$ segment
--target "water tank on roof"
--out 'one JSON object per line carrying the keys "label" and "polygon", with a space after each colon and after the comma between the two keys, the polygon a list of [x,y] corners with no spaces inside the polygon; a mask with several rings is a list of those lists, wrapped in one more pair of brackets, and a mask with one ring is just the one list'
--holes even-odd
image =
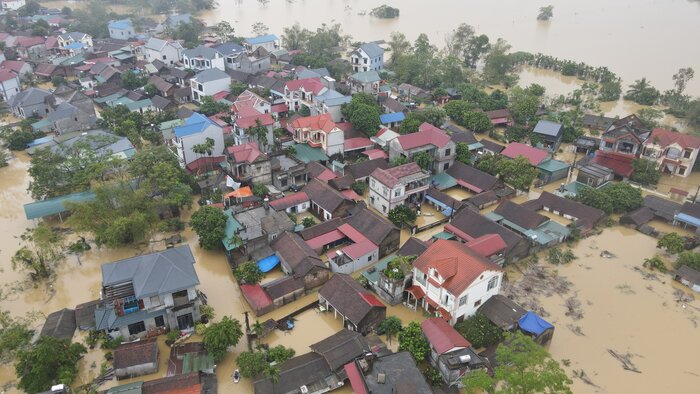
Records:
{"label": "water tank on roof", "polygon": [[469,355],[461,355],[459,358],[460,362],[465,364],[470,362],[471,360],[471,356]]}

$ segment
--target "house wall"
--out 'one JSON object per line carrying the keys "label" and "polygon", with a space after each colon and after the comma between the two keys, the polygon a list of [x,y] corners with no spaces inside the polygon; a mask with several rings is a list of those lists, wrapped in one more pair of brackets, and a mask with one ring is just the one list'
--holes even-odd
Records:
{"label": "house wall", "polygon": [[1,9],[4,10],[17,10],[26,4],[26,0],[6,0],[1,3],[0,4]]}
{"label": "house wall", "polygon": [[176,62],[179,61],[182,56],[182,51],[171,44],[166,44],[162,50],[158,51],[151,49],[145,48],[146,56],[146,61],[152,62],[155,60],[159,60],[167,64],[172,65]]}
{"label": "house wall", "polygon": [[382,321],[386,319],[386,308],[373,307],[364,318],[360,322],[357,327],[357,331],[364,335],[368,334],[376,329]]}
{"label": "house wall", "polygon": [[324,150],[328,156],[339,154],[343,155],[344,151],[344,134],[342,130],[338,129],[334,129],[328,135],[327,133],[324,146]]}
{"label": "house wall", "polygon": [[50,109],[48,105],[44,103],[34,105],[13,107],[13,112],[16,116],[20,117],[25,118],[31,117],[35,115],[43,117],[48,114]]}
{"label": "house wall", "polygon": [[404,279],[398,280],[391,280],[382,273],[378,273],[378,282],[373,284],[373,289],[380,298],[391,305],[395,305],[400,303],[403,301],[405,288],[412,277],[409,273]]}
{"label": "house wall", "polygon": [[277,49],[277,45],[276,41],[270,41],[266,42],[257,44],[246,44],[246,47],[248,47],[249,52],[253,52],[257,50],[257,49],[261,47],[265,49],[269,52],[271,52]]}
{"label": "house wall", "polygon": [[292,302],[304,296],[305,291],[303,288],[294,291],[281,297],[272,300],[276,309],[282,306]]}
{"label": "house wall", "polygon": [[208,66],[206,62],[198,63],[194,62],[194,59],[190,59],[187,55],[182,54],[183,63],[189,68],[193,70],[198,71],[214,68],[218,68],[222,71],[225,71],[225,59],[223,56],[219,55],[212,59],[204,59],[208,61]]}
{"label": "house wall", "polygon": [[328,269],[315,268],[308,272],[304,277],[305,289],[308,290],[321,286],[329,280],[332,272]]}
{"label": "house wall", "polygon": [[360,48],[359,48],[351,54],[351,62],[354,72],[359,72],[364,71],[375,70],[380,71],[383,67],[383,55],[381,55],[377,58],[372,59]]}
{"label": "house wall", "polygon": [[151,374],[158,372],[158,363],[152,362],[128,367],[127,368],[115,369],[115,375],[117,379],[131,378]]}
{"label": "house wall", "polygon": [[[653,143],[647,142],[644,146],[642,158],[654,161],[659,169],[663,172],[669,172],[663,163],[664,159],[670,159],[678,162],[672,174],[687,177],[691,172],[699,154],[700,149],[693,149],[688,158],[685,157],[685,150],[679,145],[675,143],[665,147]],[[676,149],[681,151],[679,158],[669,158],[668,154],[670,149]],[[680,165],[687,167],[687,168],[681,175]],[[654,152],[656,157],[651,153]]]}
{"label": "house wall", "polygon": [[342,261],[346,261],[351,260],[347,263],[339,266],[336,262],[336,259],[330,260],[331,270],[335,273],[340,273],[351,274],[356,271],[363,269],[372,264],[376,263],[378,260],[378,248],[356,259],[352,260],[346,255],[342,256]]}
{"label": "house wall", "polygon": [[214,148],[211,156],[221,156],[225,148],[224,144],[223,131],[220,127],[213,125],[209,125],[203,132],[189,135],[179,139],[181,143],[181,149],[177,149],[181,158],[185,165],[203,156],[195,154],[192,150],[193,146],[204,143],[206,142],[206,138],[212,138],[215,142]]}
{"label": "house wall", "polygon": [[129,29],[121,29],[110,27],[109,26],[109,31],[110,37],[115,39],[126,40],[131,37],[135,35],[135,31],[134,31],[133,27]]}
{"label": "house wall", "polygon": [[268,56],[256,59],[251,60],[248,56],[244,55],[240,57],[240,61],[238,64],[238,68],[240,71],[253,74],[266,71],[270,69],[270,57]]}
{"label": "house wall", "polygon": [[13,97],[20,92],[20,82],[18,77],[0,82],[0,99],[7,101]]}
{"label": "house wall", "polygon": [[223,78],[218,80],[210,81],[202,83],[197,82],[196,79],[192,79],[191,85],[192,95],[193,100],[200,102],[203,96],[211,96],[222,91],[229,91],[229,86],[231,82],[231,78]]}
{"label": "house wall", "polygon": [[[400,245],[400,230],[394,227],[384,239],[380,241],[379,248],[379,257],[380,259],[385,257],[399,249]],[[373,242],[377,242],[374,239]]]}
{"label": "house wall", "polygon": [[285,209],[286,214],[287,213],[291,213],[296,214],[305,212],[309,210],[310,206],[310,202],[304,202],[291,207]]}

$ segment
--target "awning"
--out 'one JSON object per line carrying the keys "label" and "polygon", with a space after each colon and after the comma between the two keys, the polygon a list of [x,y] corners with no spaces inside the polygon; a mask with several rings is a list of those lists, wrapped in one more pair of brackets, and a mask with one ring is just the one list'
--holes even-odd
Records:
{"label": "awning", "polygon": [[253,195],[251,188],[248,186],[240,188],[225,195],[226,198],[233,198],[231,197],[240,198],[249,197]]}
{"label": "awning", "polygon": [[408,292],[412,295],[418,300],[422,299],[425,295],[425,293],[419,286],[415,285],[414,285],[405,290]]}
{"label": "awning", "polygon": [[445,320],[449,322],[452,318],[451,314],[445,309],[441,307],[439,307],[437,311],[440,316]]}
{"label": "awning", "polygon": [[518,322],[519,326],[522,330],[535,335],[538,336],[550,329],[554,328],[554,326],[548,322],[543,319],[532,311],[530,311],[521,317]]}

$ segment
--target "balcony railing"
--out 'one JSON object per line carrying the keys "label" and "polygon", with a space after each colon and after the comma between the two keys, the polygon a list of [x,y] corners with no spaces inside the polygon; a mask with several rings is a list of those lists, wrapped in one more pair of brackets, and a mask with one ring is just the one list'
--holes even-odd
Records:
{"label": "balcony railing", "polygon": [[173,301],[174,307],[178,307],[190,304],[194,301],[190,301],[188,297],[184,296],[186,297],[173,297]]}

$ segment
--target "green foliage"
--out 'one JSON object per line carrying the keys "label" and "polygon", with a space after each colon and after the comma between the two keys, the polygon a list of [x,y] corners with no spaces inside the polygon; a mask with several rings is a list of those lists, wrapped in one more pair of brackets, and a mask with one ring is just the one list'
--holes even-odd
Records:
{"label": "green foliage", "polygon": [[463,123],[461,125],[472,131],[476,133],[482,133],[487,132],[493,129],[493,125],[491,121],[487,115],[484,112],[470,111],[462,114]]}
{"label": "green foliage", "polygon": [[225,236],[225,229],[227,221],[226,215],[219,209],[209,206],[203,206],[197,211],[193,213],[190,221],[190,225],[197,234],[199,239],[199,245],[206,249],[215,249],[222,245],[221,241]]}
{"label": "green foliage", "polygon": [[553,247],[548,250],[546,258],[548,262],[555,265],[566,264],[570,263],[577,258],[571,249],[568,249],[564,251],[557,247]]}
{"label": "green foliage", "polygon": [[656,164],[652,161],[642,158],[638,158],[633,160],[633,173],[630,179],[635,182],[637,182],[645,186],[652,185],[656,185],[660,179],[662,173],[656,168]]}
{"label": "green foliage", "polygon": [[649,108],[641,108],[638,112],[637,110],[637,115],[639,119],[647,128],[652,129],[659,126],[658,120],[663,119],[664,115],[663,111],[651,107]]}
{"label": "green foliage", "polygon": [[62,257],[61,251],[63,246],[61,234],[42,222],[36,227],[32,229],[28,229],[22,234],[21,238],[26,244],[16,251],[11,260],[13,269],[30,271],[30,275],[33,280],[41,280],[50,277],[54,271],[55,265]]}
{"label": "green foliage", "polygon": [[229,106],[223,103],[215,101],[212,96],[204,96],[201,101],[199,111],[206,116],[210,116],[215,114],[224,112],[228,112]]}
{"label": "green foliage", "polygon": [[408,163],[408,158],[404,156],[398,156],[393,159],[391,159],[390,164],[391,167],[394,167],[406,164]]}
{"label": "green foliage", "polygon": [[433,155],[426,151],[422,151],[412,157],[413,161],[422,169],[427,171],[431,171],[434,159]]}
{"label": "green foliage", "polygon": [[269,194],[269,190],[266,185],[262,184],[254,184],[252,188],[252,191],[254,195],[260,198],[264,198]]}
{"label": "green foliage", "polygon": [[244,262],[234,269],[234,275],[240,284],[248,284],[253,285],[259,283],[263,279],[265,275],[258,266],[255,262],[250,261],[248,262]]}
{"label": "green foliage", "polygon": [[391,338],[395,335],[401,332],[402,327],[402,323],[401,319],[395,316],[389,316],[382,321],[378,327],[378,331],[384,333],[387,337],[390,345],[391,343]]}
{"label": "green foliage", "polygon": [[376,135],[380,127],[379,110],[376,105],[371,105],[361,104],[359,105],[355,105],[349,119],[354,129],[363,131],[370,137]]}
{"label": "green foliage", "polygon": [[220,38],[221,38],[222,42],[227,42],[232,41],[236,39],[235,32],[234,28],[230,24],[229,22],[225,21],[221,21],[212,27],[213,32]]}
{"label": "green foliage", "polygon": [[384,4],[371,10],[370,15],[374,16],[378,18],[386,19],[390,19],[399,17],[400,11],[399,9]]}
{"label": "green foliage", "polygon": [[42,19],[40,19],[32,25],[31,31],[33,36],[46,36],[50,33],[50,28],[49,23]]}
{"label": "green foliage", "polygon": [[264,352],[243,352],[237,357],[236,362],[241,376],[247,378],[254,378],[263,374],[270,368],[267,358]]}
{"label": "green foliage", "polygon": [[17,387],[29,393],[35,393],[49,390],[52,385],[59,383],[70,385],[78,373],[78,362],[88,350],[82,344],[71,344],[69,340],[61,340],[48,336],[41,336],[37,342],[30,348],[26,350],[20,350],[17,354],[17,361],[15,365],[15,371],[20,380]]}
{"label": "green foliage", "polygon": [[416,112],[410,112],[401,123],[399,130],[399,134],[406,134],[410,133],[417,132],[420,126],[424,121],[420,113]]}
{"label": "green foliage", "polygon": [[571,393],[570,386],[572,382],[556,361],[552,359],[545,349],[537,344],[529,337],[518,331],[514,334],[507,334],[505,341],[496,351],[496,366],[492,377],[484,370],[473,371],[463,380],[470,394],[478,390],[482,390],[486,392],[517,393]]}
{"label": "green foliage", "polygon": [[117,336],[116,338],[112,338],[111,336],[107,335],[103,335],[102,337],[102,341],[101,348],[106,349],[116,349],[124,340],[125,339],[121,336]]}
{"label": "green foliage", "polygon": [[660,93],[657,89],[650,85],[650,82],[645,78],[635,81],[629,88],[624,97],[626,100],[630,100],[643,105],[654,105],[660,97]]}
{"label": "green foliage", "polygon": [[181,334],[180,330],[176,330],[172,329],[166,334],[166,339],[169,343],[173,343],[177,340],[178,340]]}
{"label": "green foliage", "polygon": [[542,7],[540,7],[539,12],[537,16],[537,20],[547,21],[553,17],[553,10],[554,6],[550,5]]}
{"label": "green foliage", "polygon": [[656,270],[663,273],[666,273],[668,269],[667,268],[662,259],[657,255],[653,256],[655,257],[649,258],[645,258],[643,262],[643,266],[651,270]]}
{"label": "green foliage", "polygon": [[539,174],[538,168],[533,167],[525,157],[519,156],[515,159],[503,159],[496,162],[496,171],[501,177],[503,181],[515,188],[523,191],[528,190],[534,179],[536,179]]}
{"label": "green foliage", "polygon": [[351,186],[352,190],[356,193],[361,196],[364,195],[367,186],[365,182],[361,181],[355,181]]}
{"label": "green foliage", "polygon": [[101,118],[98,122],[100,126],[112,131],[119,136],[126,136],[137,147],[142,146],[142,140],[146,140],[152,144],[162,144],[162,135],[157,128],[151,126],[176,118],[174,111],[167,111],[158,113],[148,112],[142,114],[138,112],[130,112],[126,106],[119,105],[113,108],[106,108],[101,111]]}
{"label": "green foliage", "polygon": [[677,254],[683,252],[685,249],[685,239],[674,232],[670,233],[666,234],[658,240],[657,244],[657,248],[661,249],[665,249],[669,254]]}
{"label": "green foliage", "polygon": [[503,338],[503,331],[489,320],[486,316],[481,313],[477,313],[473,315],[455,325],[455,329],[476,348],[488,347],[500,342]]}
{"label": "green foliage", "polygon": [[194,18],[191,23],[180,23],[175,28],[168,32],[170,36],[174,39],[183,41],[183,45],[187,48],[193,48],[200,44],[200,36],[204,30],[204,24]]}
{"label": "green foliage", "polygon": [[312,226],[316,224],[315,220],[311,217],[306,216],[308,217],[303,218],[302,223],[301,223],[304,228],[307,228]]}
{"label": "green foliage", "polygon": [[198,335],[203,336],[206,332],[207,328],[205,324],[203,323],[195,323],[195,333]]}
{"label": "green foliage", "polygon": [[0,135],[7,144],[7,146],[10,150],[17,151],[26,149],[28,144],[36,139],[44,136],[43,133],[38,132],[34,132],[30,130],[26,130],[21,128],[17,128],[13,129],[8,127],[4,127],[0,133]]}
{"label": "green foliage", "polygon": [[499,38],[495,44],[491,46],[490,50],[485,58],[484,68],[482,73],[484,81],[490,84],[502,84],[508,87],[514,85],[519,77],[515,74],[516,66],[515,60],[512,55],[508,53],[512,47],[504,40]]}
{"label": "green foliage", "polygon": [[201,305],[200,308],[200,314],[202,319],[205,320],[211,320],[215,317],[215,313],[214,308],[210,305]]}
{"label": "green foliage", "polygon": [[147,81],[147,77],[140,74],[137,74],[133,71],[129,70],[121,74],[121,80],[123,87],[129,90],[133,90],[146,85]]}
{"label": "green foliage", "polygon": [[295,356],[295,350],[291,348],[287,348],[281,345],[276,346],[271,348],[266,352],[267,360],[270,362],[275,362],[278,364],[282,363]]}
{"label": "green foliage", "polygon": [[409,275],[412,271],[412,263],[415,259],[416,256],[397,256],[388,263],[386,268],[382,271],[387,278],[394,280],[401,280],[405,278],[408,273]]}
{"label": "green foliage", "polygon": [[256,119],[256,123],[255,126],[250,127],[247,131],[249,135],[250,135],[258,142],[261,147],[267,147],[270,142],[268,139],[268,128],[261,123],[260,119]]}
{"label": "green foliage", "polygon": [[408,351],[418,363],[424,361],[430,353],[430,348],[426,338],[423,334],[420,324],[416,321],[412,321],[398,334],[399,344],[399,351]]}
{"label": "green foliage", "polygon": [[460,142],[456,144],[456,155],[455,160],[464,164],[470,164],[472,156],[469,150],[469,145],[466,143]]}
{"label": "green foliage", "polygon": [[41,10],[41,6],[38,2],[33,0],[29,0],[21,7],[17,10],[18,15],[21,16],[32,16],[34,15],[39,14],[40,10]]}
{"label": "green foliage", "polygon": [[643,201],[641,190],[633,187],[628,182],[621,182],[606,187],[600,190],[588,187],[583,188],[577,195],[576,199],[583,204],[600,209],[607,213],[622,213],[629,212],[641,206]]}
{"label": "green foliage", "polygon": [[244,91],[248,89],[248,85],[237,81],[232,81],[230,85],[229,84],[230,93],[235,96],[237,96],[244,92]]}
{"label": "green foliage", "polygon": [[413,226],[416,220],[416,213],[409,208],[405,205],[399,205],[393,209],[388,212],[388,216],[389,220],[397,226],[401,228],[405,225]]}
{"label": "green foliage", "polygon": [[621,83],[617,80],[615,81],[605,82],[600,84],[598,97],[600,101],[604,102],[617,101],[622,93]]}
{"label": "green foliage", "polygon": [[540,103],[540,98],[537,96],[515,87],[511,92],[511,104],[510,108],[515,122],[521,125],[527,124],[534,119]]}
{"label": "green foliage", "polygon": [[689,251],[684,251],[679,254],[676,263],[676,268],[686,265],[696,270],[700,271],[700,253]]}
{"label": "green foliage", "polygon": [[444,105],[444,109],[447,115],[457,124],[461,125],[465,124],[464,115],[476,107],[474,105],[463,100],[451,100]]}
{"label": "green foliage", "polygon": [[224,316],[220,322],[212,323],[206,331],[203,337],[203,342],[205,347],[217,363],[221,361],[227,353],[229,347],[236,346],[243,335],[243,332],[239,321],[228,316]]}
{"label": "green foliage", "polygon": [[483,154],[476,163],[476,168],[489,174],[494,175],[494,176],[498,174],[498,164],[503,160],[505,160],[503,156],[499,155],[487,154]]}
{"label": "green foliage", "polygon": [[5,363],[12,359],[16,353],[18,351],[25,348],[29,345],[33,335],[33,332],[29,328],[29,321],[17,320],[12,318],[8,312],[2,311],[0,314],[0,361]]}
{"label": "green foliage", "polygon": [[424,376],[426,380],[430,385],[434,387],[441,386],[444,382],[441,374],[438,370],[434,368],[429,366],[423,372]]}

